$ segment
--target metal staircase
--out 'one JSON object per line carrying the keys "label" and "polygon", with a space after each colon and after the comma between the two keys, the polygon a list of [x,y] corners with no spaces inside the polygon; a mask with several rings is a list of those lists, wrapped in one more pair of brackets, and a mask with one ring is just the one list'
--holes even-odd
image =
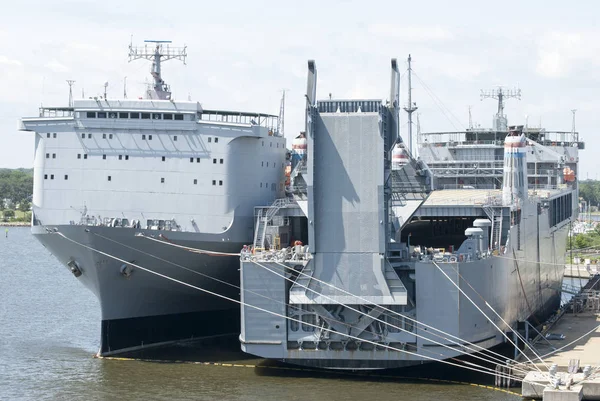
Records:
{"label": "metal staircase", "polygon": [[484,206],[483,208],[485,212],[488,216],[492,223],[491,231],[490,244],[490,250],[499,250],[501,245],[502,233],[503,209],[489,206]]}
{"label": "metal staircase", "polygon": [[283,207],[285,207],[290,204],[290,200],[286,198],[282,198],[274,201],[274,202],[270,207],[266,208],[262,208],[258,209],[257,216],[257,220],[254,239],[253,245],[255,250],[261,249],[260,250],[264,249],[264,245],[266,234],[266,229],[268,224],[278,211]]}

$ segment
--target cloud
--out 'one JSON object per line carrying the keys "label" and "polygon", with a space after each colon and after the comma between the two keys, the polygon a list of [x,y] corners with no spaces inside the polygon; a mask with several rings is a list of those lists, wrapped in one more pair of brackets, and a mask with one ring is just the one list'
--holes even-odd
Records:
{"label": "cloud", "polygon": [[20,61],[13,59],[9,59],[8,57],[0,55],[0,65],[19,66],[23,65],[22,64]]}
{"label": "cloud", "polygon": [[401,25],[386,23],[378,23],[368,25],[368,30],[371,34],[388,38],[400,39],[405,42],[416,43],[422,43],[434,41],[441,42],[450,41],[454,39],[454,34],[450,31],[440,26],[424,26],[426,25],[412,26]]}
{"label": "cloud", "polygon": [[598,44],[600,37],[600,32],[592,31],[569,32],[561,31],[551,31],[543,34],[538,38],[538,45],[536,71],[539,75],[548,78],[561,78],[566,77],[581,67],[600,66],[600,45]]}
{"label": "cloud", "polygon": [[44,65],[44,66],[52,71],[57,73],[68,72],[71,70],[66,66],[62,64],[55,59],[53,59]]}

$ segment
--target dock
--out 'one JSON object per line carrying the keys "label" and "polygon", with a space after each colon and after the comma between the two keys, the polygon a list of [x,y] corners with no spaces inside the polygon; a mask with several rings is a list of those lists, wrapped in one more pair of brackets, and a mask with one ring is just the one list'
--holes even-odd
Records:
{"label": "dock", "polygon": [[534,363],[527,363],[519,366],[530,371],[525,377],[522,384],[522,394],[524,398],[541,399],[545,401],[600,400],[600,275],[594,275],[579,294],[575,295],[567,310],[555,324],[544,332],[545,336],[539,336],[532,344],[537,354],[543,358],[543,363],[529,350],[525,353]]}
{"label": "dock", "polygon": [[566,264],[564,272],[564,277],[569,278],[579,278],[588,279],[593,276],[600,273],[600,265],[594,264],[588,264],[590,265],[582,264]]}

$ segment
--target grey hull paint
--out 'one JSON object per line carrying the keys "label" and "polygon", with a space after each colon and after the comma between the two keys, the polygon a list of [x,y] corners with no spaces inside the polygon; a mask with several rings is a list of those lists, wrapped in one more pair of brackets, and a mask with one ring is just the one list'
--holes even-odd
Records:
{"label": "grey hull paint", "polygon": [[[108,349],[107,339],[112,337],[113,343],[119,343],[115,337],[123,334],[110,332],[111,328],[120,326],[106,322],[133,322],[148,321],[148,333],[138,330],[136,342],[147,346],[153,342],[164,342],[164,338],[151,336],[150,329],[156,330],[156,325],[162,322],[171,322],[170,315],[202,317],[218,315],[239,316],[239,307],[236,303],[178,283],[134,267],[129,277],[125,277],[120,271],[124,263],[90,249],[97,250],[190,285],[233,299],[239,299],[239,258],[235,256],[211,256],[192,252],[137,236],[136,232],[151,235],[163,234],[174,243],[194,248],[229,253],[238,253],[244,243],[224,240],[225,236],[179,232],[164,232],[128,228],[90,227],[75,225],[32,226],[33,235],[65,266],[71,260],[75,260],[83,273],[77,279],[97,296],[101,307],[103,327],[101,350]],[[204,321],[204,325],[212,325],[211,330],[202,329],[197,334],[207,333],[211,335],[230,334],[231,327],[226,326],[220,331],[218,321]],[[90,248],[86,248],[64,238],[59,233]],[[111,354],[117,353],[118,349],[111,348]],[[169,342],[181,338],[169,338]],[[189,331],[184,331],[189,339]],[[136,345],[128,344],[128,349]]]}

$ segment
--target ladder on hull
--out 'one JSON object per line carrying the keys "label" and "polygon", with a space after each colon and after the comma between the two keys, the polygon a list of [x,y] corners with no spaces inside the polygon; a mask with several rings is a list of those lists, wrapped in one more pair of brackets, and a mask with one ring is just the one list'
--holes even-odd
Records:
{"label": "ladder on hull", "polygon": [[290,200],[286,198],[282,198],[274,201],[270,207],[266,208],[258,208],[256,227],[253,245],[255,250],[260,249],[264,249],[266,233],[266,231],[268,224],[278,211],[282,208],[287,206],[290,202]]}

